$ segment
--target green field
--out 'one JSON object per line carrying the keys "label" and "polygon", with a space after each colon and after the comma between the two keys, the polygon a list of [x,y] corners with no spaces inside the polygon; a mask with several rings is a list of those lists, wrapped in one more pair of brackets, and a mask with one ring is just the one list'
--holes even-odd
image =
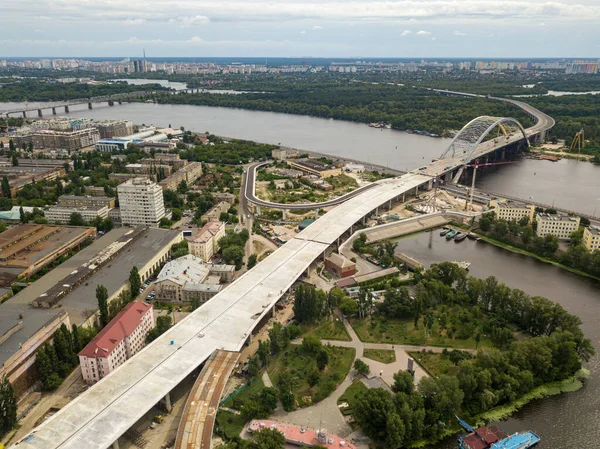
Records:
{"label": "green field", "polygon": [[349,407],[344,409],[340,409],[343,415],[347,416],[352,414],[352,410],[355,399],[358,394],[363,392],[367,390],[367,388],[362,381],[358,380],[349,386],[344,393],[338,400],[338,405],[344,402],[348,402]]}
{"label": "green field", "polygon": [[237,415],[233,413],[226,411],[218,410],[216,418],[216,431],[221,435],[227,439],[233,439],[239,436],[245,424],[245,419],[241,415]]}
{"label": "green field", "polygon": [[[448,337],[446,331],[441,331],[437,319],[432,328],[429,336],[426,335],[422,320],[418,324],[418,329],[414,328],[413,320],[408,319],[404,320],[400,319],[387,318],[379,316],[373,316],[365,319],[351,319],[351,324],[361,341],[369,343],[379,343],[400,344],[420,346],[426,345],[462,349],[475,349],[477,344],[474,338],[452,338]],[[482,336],[479,347],[491,346],[489,340]]]}
{"label": "green field", "polygon": [[304,397],[309,397],[313,403],[318,402],[329,396],[346,377],[355,358],[355,350],[350,348],[326,347],[329,353],[329,363],[323,371],[318,382],[313,388],[308,385],[308,375],[317,370],[315,355],[305,353],[299,345],[291,345],[272,360],[267,369],[273,384],[277,387],[280,375],[284,372],[291,373],[295,381],[295,388],[294,392],[297,400],[302,403]]}
{"label": "green field", "polygon": [[370,359],[383,363],[388,364],[396,362],[395,352],[394,350],[372,349],[364,349],[363,356]]}
{"label": "green field", "polygon": [[425,353],[412,351],[407,353],[429,374],[434,377],[437,377],[443,374],[453,376],[457,374],[458,370],[458,366],[454,365],[447,357],[443,357],[441,353]]}
{"label": "green field", "polygon": [[302,326],[301,332],[303,336],[312,335],[324,340],[352,341],[342,322],[336,319],[335,321],[328,321],[324,323],[311,326]]}
{"label": "green field", "polygon": [[237,395],[223,403],[223,406],[237,410],[241,410],[242,405],[248,400],[261,391],[265,386],[262,379],[259,375],[251,380],[247,386],[247,387],[240,391]]}

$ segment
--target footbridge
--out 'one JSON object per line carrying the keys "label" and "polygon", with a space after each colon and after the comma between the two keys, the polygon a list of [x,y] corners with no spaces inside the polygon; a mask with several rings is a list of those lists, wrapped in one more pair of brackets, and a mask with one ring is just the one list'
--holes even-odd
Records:
{"label": "footbridge", "polygon": [[[341,236],[354,233],[354,227],[380,207],[390,207],[394,201],[403,201],[405,195],[418,194],[419,188],[430,188],[438,174],[458,170],[469,162],[468,158],[479,157],[501,147],[485,141],[469,152],[455,139],[453,149],[447,152],[444,163],[435,168],[437,162],[398,177],[378,181],[328,212],[253,268],[242,275],[229,286],[151,343],[109,375],[80,395],[24,438],[16,443],[19,449],[94,449],[119,448],[119,438],[161,400],[170,403],[170,392],[209,358],[217,350],[237,352],[251,339],[253,330],[298,278],[332,245],[338,244]],[[494,121],[477,119],[478,129],[484,133]],[[485,138],[473,131],[474,144]],[[472,128],[467,124],[464,136],[470,135]],[[522,133],[508,138],[523,139]],[[479,146],[488,144],[489,148],[479,151]],[[524,133],[532,133],[531,128]]]}
{"label": "footbridge", "polygon": [[37,111],[38,117],[43,117],[43,111],[51,110],[53,115],[57,115],[57,110],[62,108],[65,113],[70,113],[69,106],[84,104],[88,104],[88,109],[92,109],[94,103],[108,103],[111,107],[116,103],[120,104],[124,101],[127,102],[132,100],[151,96],[157,93],[152,91],[138,91],[134,92],[84,98],[74,99],[48,104],[0,111],[0,114],[7,117],[13,114],[20,114],[27,119],[27,113]]}

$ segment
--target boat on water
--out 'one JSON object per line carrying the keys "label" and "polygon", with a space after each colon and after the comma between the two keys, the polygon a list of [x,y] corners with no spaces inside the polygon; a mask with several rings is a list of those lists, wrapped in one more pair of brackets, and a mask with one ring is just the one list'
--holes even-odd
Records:
{"label": "boat on water", "polygon": [[454,237],[454,241],[457,242],[461,242],[467,238],[467,234],[465,234],[461,232],[460,232]]}
{"label": "boat on water", "polygon": [[470,262],[466,261],[453,261],[451,262],[466,270],[468,270],[471,264]]}
{"label": "boat on water", "polygon": [[440,232],[440,236],[445,236],[450,230],[451,229],[445,228]]}
{"label": "boat on water", "polygon": [[474,429],[466,422],[457,417],[458,421],[461,425],[468,433],[468,435],[459,437],[459,449],[528,449],[534,447],[541,441],[540,437],[531,431],[519,432],[509,435],[502,428],[496,424],[492,424]]}
{"label": "boat on water", "polygon": [[477,235],[471,232],[470,231],[467,235],[467,237],[471,240],[476,240],[478,238]]}
{"label": "boat on water", "polygon": [[452,229],[445,235],[446,240],[450,240],[454,238],[459,232],[459,231]]}

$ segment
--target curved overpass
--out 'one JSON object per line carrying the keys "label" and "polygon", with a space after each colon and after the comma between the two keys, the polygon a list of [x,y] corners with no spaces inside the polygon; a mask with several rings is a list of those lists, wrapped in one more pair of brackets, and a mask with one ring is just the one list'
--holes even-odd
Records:
{"label": "curved overpass", "polygon": [[261,167],[270,164],[271,161],[254,163],[247,169],[243,187],[244,196],[248,202],[260,206],[277,209],[292,210],[307,210],[324,208],[341,204],[373,187],[374,183],[359,188],[353,191],[334,199],[323,202],[317,203],[289,204],[271,202],[258,198],[255,193],[256,187],[256,172]]}

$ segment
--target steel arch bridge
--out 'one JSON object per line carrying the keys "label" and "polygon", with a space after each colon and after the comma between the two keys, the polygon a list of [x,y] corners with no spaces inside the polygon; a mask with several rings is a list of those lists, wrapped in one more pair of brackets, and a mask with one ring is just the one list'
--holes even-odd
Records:
{"label": "steel arch bridge", "polygon": [[500,126],[503,131],[505,131],[502,125],[507,124],[515,126],[520,130],[528,147],[530,145],[524,128],[515,118],[505,117],[480,116],[467,123],[454,138],[451,143],[441,156],[440,159],[450,158],[458,157],[462,159],[463,164],[468,164],[472,159],[474,153],[478,146],[495,127]]}

